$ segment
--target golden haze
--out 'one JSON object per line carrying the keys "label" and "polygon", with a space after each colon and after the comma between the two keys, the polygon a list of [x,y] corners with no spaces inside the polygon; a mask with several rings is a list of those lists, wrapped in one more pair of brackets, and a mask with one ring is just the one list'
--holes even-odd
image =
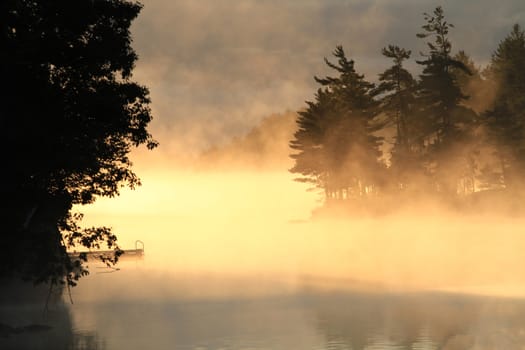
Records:
{"label": "golden haze", "polygon": [[498,216],[463,216],[422,208],[420,212],[378,217],[310,220],[310,212],[319,204],[317,193],[306,192],[307,186],[292,181],[292,176],[284,171],[221,171],[163,170],[153,168],[140,172],[144,185],[134,191],[125,190],[120,197],[100,200],[92,206],[80,208],[86,215],[84,225],[109,225],[119,237],[119,245],[125,249],[133,247],[137,239],[144,241],[146,254],[145,263],[152,271],[167,273],[173,276],[191,275],[257,278],[261,276],[278,279],[292,288],[316,287],[321,288],[353,288],[361,286],[383,290],[442,290],[499,295],[522,295],[525,281],[522,271],[525,240],[521,229],[523,220]]}

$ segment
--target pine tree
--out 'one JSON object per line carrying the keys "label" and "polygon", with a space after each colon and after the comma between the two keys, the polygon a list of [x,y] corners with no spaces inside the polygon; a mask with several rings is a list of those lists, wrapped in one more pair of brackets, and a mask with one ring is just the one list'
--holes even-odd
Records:
{"label": "pine tree", "polygon": [[376,192],[381,184],[383,167],[380,158],[382,154],[380,148],[382,138],[374,134],[383,126],[374,120],[376,104],[372,96],[373,84],[366,81],[363,76],[355,72],[354,62],[346,57],[342,47],[338,46],[332,54],[338,59],[335,64],[325,59],[326,64],[338,73],[337,77],[314,78],[323,88],[318,91],[315,102],[309,102],[306,111],[301,112],[297,122],[299,128],[291,144],[291,148],[300,152],[291,155],[296,163],[290,172],[303,174],[306,178],[300,180],[314,182],[323,188],[327,199],[340,199],[363,196]]}
{"label": "pine tree", "polygon": [[441,7],[437,7],[432,15],[425,13],[424,16],[427,23],[422,26],[424,32],[416,35],[420,38],[433,38],[434,40],[426,43],[429,50],[427,54],[422,53],[424,59],[416,62],[424,67],[419,79],[417,104],[419,109],[418,113],[421,120],[421,136],[425,141],[427,148],[426,168],[434,183],[437,191],[449,195],[455,195],[458,191],[457,187],[463,176],[466,159],[463,151],[465,131],[467,127],[475,118],[475,113],[461,104],[467,99],[461,90],[453,70],[461,70],[469,73],[465,65],[451,56],[451,44],[448,38],[448,34],[453,25],[445,21],[444,13]]}
{"label": "pine tree", "polygon": [[525,169],[525,48],[525,31],[516,23],[509,35],[501,42],[492,57],[490,65],[487,70],[487,77],[496,84],[496,96],[493,107],[485,115],[491,143],[495,147],[500,169],[499,168],[500,177],[498,181],[506,188],[516,192],[524,182],[523,176]]}
{"label": "pine tree", "polygon": [[416,135],[414,115],[415,93],[416,82],[410,72],[403,67],[403,62],[410,57],[411,51],[400,48],[397,46],[390,45],[382,50],[382,54],[387,57],[393,59],[394,65],[379,75],[379,84],[373,93],[380,96],[380,110],[386,115],[387,121],[386,126],[395,128],[395,141],[391,151],[390,167],[389,169],[395,180],[397,189],[405,189],[410,181],[409,178],[415,174],[418,170],[417,158],[419,145]]}
{"label": "pine tree", "polygon": [[296,121],[298,128],[294,135],[294,139],[290,143],[290,147],[299,153],[292,154],[291,156],[295,161],[295,165],[290,171],[293,173],[303,174],[303,177],[297,178],[296,181],[310,183],[319,188],[324,189],[327,198],[330,197],[331,190],[328,178],[327,159],[328,155],[323,145],[325,129],[327,128],[327,122],[332,119],[330,115],[333,111],[333,99],[330,92],[319,88],[315,96],[315,102],[307,101],[308,107],[304,110],[298,112],[298,117]]}
{"label": "pine tree", "polygon": [[463,143],[463,155],[465,162],[458,190],[458,192],[465,194],[470,194],[479,190],[484,187],[480,178],[484,176],[481,171],[487,167],[487,163],[491,161],[490,151],[486,143],[486,131],[478,114],[483,112],[490,106],[491,100],[489,97],[490,91],[490,84],[483,76],[482,71],[465,51],[461,50],[452,58],[464,65],[467,69],[452,67],[450,70],[462,92],[466,98],[461,101],[461,105],[467,108],[465,111],[470,114],[472,110],[476,115],[463,125],[462,139]]}
{"label": "pine tree", "polygon": [[461,104],[477,113],[481,113],[485,111],[489,108],[491,100],[489,95],[491,94],[489,82],[484,78],[482,70],[463,49],[453,56],[453,60],[460,62],[466,69],[452,66],[450,70],[456,81],[462,93],[466,98],[461,101]]}

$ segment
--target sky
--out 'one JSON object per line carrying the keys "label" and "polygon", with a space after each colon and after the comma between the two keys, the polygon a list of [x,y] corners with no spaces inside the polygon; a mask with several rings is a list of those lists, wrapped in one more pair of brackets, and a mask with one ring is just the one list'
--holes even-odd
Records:
{"label": "sky", "polygon": [[443,6],[447,20],[456,26],[450,35],[454,52],[462,48],[481,65],[486,64],[497,45],[511,29],[514,23],[525,25],[525,2],[521,0],[499,0],[496,6],[493,0],[430,1],[426,0],[293,0],[142,0],[144,8],[132,26],[133,46],[139,56],[134,75],[135,80],[150,88],[154,118],[150,130],[162,146],[156,151],[176,158],[199,152],[213,145],[227,142],[233,136],[242,135],[268,115],[302,108],[318,89],[312,76],[329,74],[322,57],[329,57],[336,45],[343,45],[348,56],[356,61],[356,70],[373,82],[379,73],[388,67],[389,62],[380,55],[381,48],[393,43],[413,51],[411,68],[416,71],[417,65],[413,62],[425,48],[424,41],[415,37],[424,23],[423,12],[432,12],[436,6]]}

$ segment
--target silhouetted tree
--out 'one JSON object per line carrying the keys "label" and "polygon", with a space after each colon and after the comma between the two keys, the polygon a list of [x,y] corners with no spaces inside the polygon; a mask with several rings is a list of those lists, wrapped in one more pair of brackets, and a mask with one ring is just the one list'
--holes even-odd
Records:
{"label": "silhouetted tree", "polygon": [[337,64],[325,59],[326,64],[338,73],[337,77],[314,78],[322,87],[316,95],[316,102],[308,102],[308,107],[306,111],[301,112],[297,121],[299,129],[291,143],[291,148],[300,152],[292,155],[296,162],[291,171],[306,176],[301,180],[314,182],[324,189],[327,199],[340,199],[363,196],[376,192],[381,182],[382,171],[384,167],[380,160],[382,154],[380,148],[382,138],[374,134],[383,126],[375,120],[377,102],[372,97],[373,84],[366,81],[363,76],[355,72],[354,62],[346,57],[342,47],[338,45],[333,54],[337,59]]}
{"label": "silhouetted tree", "polygon": [[65,249],[76,245],[94,249],[104,242],[111,248],[115,245],[116,236],[107,227],[82,229],[77,225],[81,216],[71,213],[72,205],[92,203],[98,196],[116,196],[122,186],[136,187],[140,182],[132,170],[128,154],[133,147],[146,144],[149,149],[157,146],[146,128],[151,119],[148,89],[130,80],[137,56],[132,48],[129,27],[142,8],[139,3],[122,0],[30,0],[4,0],[0,6],[0,69],[4,90],[1,96],[1,119],[3,136],[0,140],[3,162],[0,191],[4,206],[2,213],[2,243],[9,248],[0,255],[1,275],[13,274],[30,278],[38,282],[66,282],[72,286],[81,275],[87,273],[80,260],[71,261]]}
{"label": "silhouetted tree", "polygon": [[525,171],[525,49],[525,32],[517,23],[508,36],[501,42],[493,55],[486,74],[496,87],[494,105],[485,115],[491,143],[495,148],[497,157],[499,161],[499,176],[491,178],[497,183],[514,192],[522,187],[524,180],[523,175]]}
{"label": "silhouetted tree", "polygon": [[[382,135],[394,136],[394,143],[390,150],[390,167],[386,170],[390,183],[394,180],[394,198],[410,187],[415,193],[426,191],[468,206],[493,197],[491,193],[469,196],[479,191],[504,189],[519,199],[525,184],[525,56],[525,31],[516,23],[510,34],[499,44],[488,67],[481,70],[464,50],[452,56],[452,47],[448,35],[453,25],[447,22],[442,8],[438,7],[430,14],[424,13],[425,23],[417,37],[427,39],[427,51],[417,63],[422,66],[422,72],[416,81],[403,64],[410,56],[410,51],[391,45],[382,50],[383,55],[393,60],[393,65],[379,75],[379,84],[375,86],[356,73],[353,61],[346,58],[342,47],[337,47],[333,54],[337,59],[336,64],[325,59],[327,65],[337,73],[336,77],[314,78],[321,85],[313,102],[307,102],[307,108],[299,113],[297,120],[298,129],[290,145],[294,152],[295,166],[290,170],[303,176],[296,180],[312,183],[324,190],[326,199],[343,199],[377,193],[378,188],[388,189],[382,157]],[[473,200],[458,201],[458,194]]]}
{"label": "silhouetted tree", "polygon": [[478,190],[482,187],[480,182],[481,172],[490,160],[489,157],[490,150],[487,146],[486,137],[486,131],[480,118],[479,114],[487,109],[490,105],[490,83],[484,78],[481,70],[464,50],[460,50],[453,58],[457,61],[463,64],[466,69],[452,66],[450,70],[456,81],[462,93],[466,98],[461,101],[461,105],[467,108],[464,112],[472,115],[472,111],[477,115],[469,118],[462,124],[463,157],[465,161],[458,188],[458,192],[464,194],[470,194]]}
{"label": "silhouetted tree", "polygon": [[421,141],[418,137],[417,130],[417,121],[414,117],[416,82],[410,72],[403,67],[403,62],[410,57],[411,51],[403,49],[390,44],[387,48],[383,48],[382,54],[394,61],[394,65],[379,75],[379,83],[374,93],[378,95],[380,104],[379,111],[387,116],[387,127],[395,127],[395,141],[391,151],[390,165],[389,169],[398,189],[405,189],[412,178],[421,171],[418,158],[421,152]]}
{"label": "silhouetted tree", "polygon": [[477,66],[470,56],[465,51],[461,50],[453,56],[453,59],[463,64],[467,69],[452,67],[450,70],[453,75],[462,93],[466,98],[461,101],[461,104],[473,110],[477,113],[481,113],[485,111],[490,107],[491,97],[491,87],[489,81],[485,78],[481,67]]}
{"label": "silhouetted tree", "polygon": [[330,156],[324,146],[324,142],[326,129],[330,128],[329,122],[333,119],[333,97],[331,93],[325,89],[319,89],[315,96],[315,102],[307,101],[307,108],[298,112],[298,116],[296,121],[298,129],[294,134],[294,138],[290,143],[290,147],[294,150],[298,152],[290,156],[296,161],[290,172],[303,175],[303,177],[297,178],[296,181],[310,183],[319,188],[324,190],[327,199],[331,196],[331,191],[327,159]]}
{"label": "silhouetted tree", "polygon": [[467,97],[462,93],[453,70],[462,70],[470,74],[464,63],[455,59],[451,55],[451,44],[448,38],[449,29],[454,26],[445,20],[443,11],[441,7],[437,7],[432,14],[423,14],[427,23],[422,26],[423,32],[416,35],[420,38],[433,38],[433,41],[426,42],[429,50],[427,54],[422,53],[424,59],[416,62],[424,67],[418,83],[418,100],[419,116],[422,120],[421,137],[425,138],[427,146],[427,171],[433,178],[437,191],[450,195],[458,192],[457,186],[465,171],[466,161],[463,150],[466,140],[468,126],[475,118],[475,113],[461,104]]}

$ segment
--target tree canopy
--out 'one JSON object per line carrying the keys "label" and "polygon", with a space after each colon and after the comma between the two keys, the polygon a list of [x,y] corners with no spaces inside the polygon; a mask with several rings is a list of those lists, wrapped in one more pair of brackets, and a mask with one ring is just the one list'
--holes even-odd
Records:
{"label": "tree canopy", "polygon": [[509,35],[501,41],[494,53],[486,73],[497,88],[495,95],[494,104],[484,115],[486,119],[490,142],[499,161],[498,182],[514,191],[522,190],[525,180],[523,176],[525,169],[525,31],[516,23]]}
{"label": "tree canopy", "polygon": [[13,273],[27,277],[36,281],[57,283],[65,281],[70,284],[87,272],[80,261],[72,261],[65,250],[69,247],[80,246],[93,249],[105,242],[110,248],[114,247],[116,237],[107,227],[82,229],[77,225],[81,216],[71,213],[72,205],[92,203],[98,196],[116,196],[122,186],[136,187],[141,182],[132,170],[128,155],[132,148],[144,144],[151,149],[157,145],[146,128],[152,119],[148,89],[132,80],[132,73],[137,56],[131,45],[130,25],[140,12],[142,5],[136,2],[120,0],[81,0],[72,2],[63,0],[30,1],[26,0],[4,0],[0,6],[0,70],[5,88],[1,98],[1,117],[3,136],[0,140],[4,165],[1,174],[1,194],[7,208],[2,211],[2,234],[5,244],[11,248],[9,254],[3,254],[0,262],[2,275]]}
{"label": "tree canopy", "polygon": [[314,78],[321,86],[316,95],[316,101],[308,103],[308,108],[300,113],[297,121],[299,128],[290,147],[299,152],[291,156],[297,161],[291,171],[305,175],[300,181],[311,182],[325,190],[327,198],[342,198],[359,197],[377,191],[380,181],[370,174],[379,175],[382,164],[378,161],[381,156],[380,143],[381,137],[374,134],[381,126],[374,120],[376,103],[372,97],[373,84],[366,81],[363,76],[355,72],[354,61],[347,58],[342,47],[338,45],[333,54],[338,63],[333,63],[325,59],[326,64],[338,73],[336,77]]}
{"label": "tree canopy", "polygon": [[422,69],[417,79],[403,65],[411,56],[411,51],[392,44],[382,49],[383,56],[392,60],[394,64],[378,75],[377,84],[368,81],[354,71],[354,61],[348,58],[340,45],[333,51],[338,63],[324,62],[339,75],[315,80],[321,85],[313,101],[308,103],[297,119],[298,130],[290,144],[295,165],[289,171],[303,175],[296,180],[311,182],[324,191],[326,202],[333,200],[356,203],[355,198],[372,195],[382,199],[409,200],[411,194],[420,194],[453,203],[470,198],[479,198],[477,194],[490,191],[504,191],[509,198],[523,192],[525,181],[525,34],[517,23],[496,49],[488,66],[482,70],[463,49],[454,54],[449,32],[455,27],[446,20],[444,10],[437,6],[432,13],[423,13],[424,23],[416,36],[426,41],[426,50],[416,62]]}

